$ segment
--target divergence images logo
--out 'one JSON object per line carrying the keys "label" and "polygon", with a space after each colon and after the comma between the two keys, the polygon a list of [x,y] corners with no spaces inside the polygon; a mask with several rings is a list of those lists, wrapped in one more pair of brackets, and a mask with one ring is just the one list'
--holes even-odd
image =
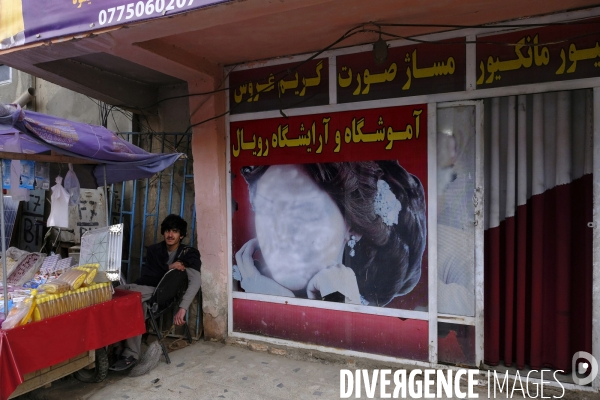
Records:
{"label": "divergence images logo", "polygon": [[[582,385],[586,385],[592,382],[596,377],[598,373],[598,364],[596,359],[590,354],[584,351],[579,351],[573,355],[572,360],[572,377],[575,384]],[[581,378],[580,376],[585,376]],[[586,360],[582,361],[581,359]],[[584,375],[589,374],[586,376]]]}

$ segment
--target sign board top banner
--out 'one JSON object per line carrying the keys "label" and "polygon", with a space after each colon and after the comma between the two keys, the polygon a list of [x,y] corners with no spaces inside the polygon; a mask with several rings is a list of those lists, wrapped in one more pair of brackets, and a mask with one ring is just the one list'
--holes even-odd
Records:
{"label": "sign board top banner", "polygon": [[586,78],[599,76],[600,70],[600,18],[579,23],[549,26],[477,38],[477,89]]}
{"label": "sign board top banner", "polygon": [[[335,85],[338,103],[348,103],[438,93],[465,91],[466,73],[466,47],[464,37],[433,44],[417,44],[389,49],[386,61],[381,66],[375,63],[372,51],[344,55],[336,57]],[[305,62],[286,64],[232,72],[230,79],[230,109],[232,114],[239,114],[263,111],[324,105],[329,104],[329,66],[328,59],[316,59]]]}
{"label": "sign board top banner", "polygon": [[169,16],[198,9],[212,5],[225,2],[230,0],[147,0],[141,1],[119,0],[35,0],[24,2],[20,0],[0,0],[0,49],[4,49],[38,41],[85,33],[99,29]]}
{"label": "sign board top banner", "polygon": [[233,71],[230,76],[230,109],[232,114],[237,114],[262,111],[325,105],[329,103],[329,67],[328,58],[305,61],[300,64],[296,63],[271,66],[241,71]]}
{"label": "sign board top banner", "polygon": [[429,94],[459,91],[465,90],[466,74],[466,46],[464,37],[441,42],[398,47],[389,49],[387,58],[383,65],[376,65],[372,51],[341,56],[337,57],[336,83],[338,103],[346,103]]}

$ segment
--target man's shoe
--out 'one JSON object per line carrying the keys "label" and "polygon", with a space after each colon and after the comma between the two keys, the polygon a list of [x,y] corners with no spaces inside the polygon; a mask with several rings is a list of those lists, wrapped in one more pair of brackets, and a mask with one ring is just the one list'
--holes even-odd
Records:
{"label": "man's shoe", "polygon": [[123,355],[121,358],[110,367],[109,366],[109,370],[116,371],[123,371],[128,369],[133,366],[137,363],[137,359],[136,359],[132,356],[124,357]]}

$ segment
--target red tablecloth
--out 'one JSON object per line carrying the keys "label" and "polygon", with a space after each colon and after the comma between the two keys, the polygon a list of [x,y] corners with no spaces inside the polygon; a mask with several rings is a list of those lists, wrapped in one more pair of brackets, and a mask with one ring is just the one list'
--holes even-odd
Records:
{"label": "red tablecloth", "polygon": [[122,340],[145,332],[145,325],[141,302],[140,293],[122,290],[116,290],[111,301],[5,331],[0,329],[0,400],[6,400],[22,381],[25,374],[60,363],[87,351],[97,349]]}

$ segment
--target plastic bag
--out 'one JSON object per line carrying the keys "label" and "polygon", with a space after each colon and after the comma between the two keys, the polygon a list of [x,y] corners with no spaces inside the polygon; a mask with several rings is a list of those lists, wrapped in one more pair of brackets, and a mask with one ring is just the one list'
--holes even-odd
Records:
{"label": "plastic bag", "polygon": [[22,301],[15,304],[11,309],[6,317],[6,320],[2,324],[2,329],[10,329],[16,326],[21,325],[28,323],[32,315],[35,304],[35,296],[37,291],[33,290],[31,296],[26,298]]}
{"label": "plastic bag", "polygon": [[20,160],[21,166],[20,183],[19,187],[32,190],[34,189],[35,175],[35,162],[30,160]]}
{"label": "plastic bag", "polygon": [[68,228],[68,207],[70,194],[62,187],[62,177],[58,176],[56,179],[56,185],[52,187],[51,204],[51,209],[47,224],[48,227],[53,226]]}
{"label": "plastic bag", "polygon": [[[4,297],[0,298],[0,313],[2,314],[6,314],[5,310],[4,309],[5,306],[4,301]],[[13,300],[9,298],[8,302],[7,306],[9,311],[11,309],[13,304]]]}
{"label": "plastic bag", "polygon": [[78,179],[73,169],[73,165],[68,163],[69,169],[66,175],[64,181],[64,189],[68,192],[70,196],[69,205],[74,206],[78,205],[80,200],[80,184]]}
{"label": "plastic bag", "polygon": [[10,178],[11,172],[11,160],[6,159],[2,159],[2,188],[5,189],[10,189],[11,187],[11,182]]}
{"label": "plastic bag", "polygon": [[[22,168],[20,160],[13,160],[11,164],[10,172],[11,188],[8,194],[12,196],[12,200],[16,202],[23,201],[29,201],[29,190],[27,189],[20,188],[20,183]],[[4,145],[4,152],[22,153],[20,138],[20,134],[16,133],[14,137],[6,141]]]}
{"label": "plastic bag", "polygon": [[49,163],[37,162],[35,164],[35,188],[38,189],[46,190],[50,189],[50,183],[49,170],[50,168]]}

